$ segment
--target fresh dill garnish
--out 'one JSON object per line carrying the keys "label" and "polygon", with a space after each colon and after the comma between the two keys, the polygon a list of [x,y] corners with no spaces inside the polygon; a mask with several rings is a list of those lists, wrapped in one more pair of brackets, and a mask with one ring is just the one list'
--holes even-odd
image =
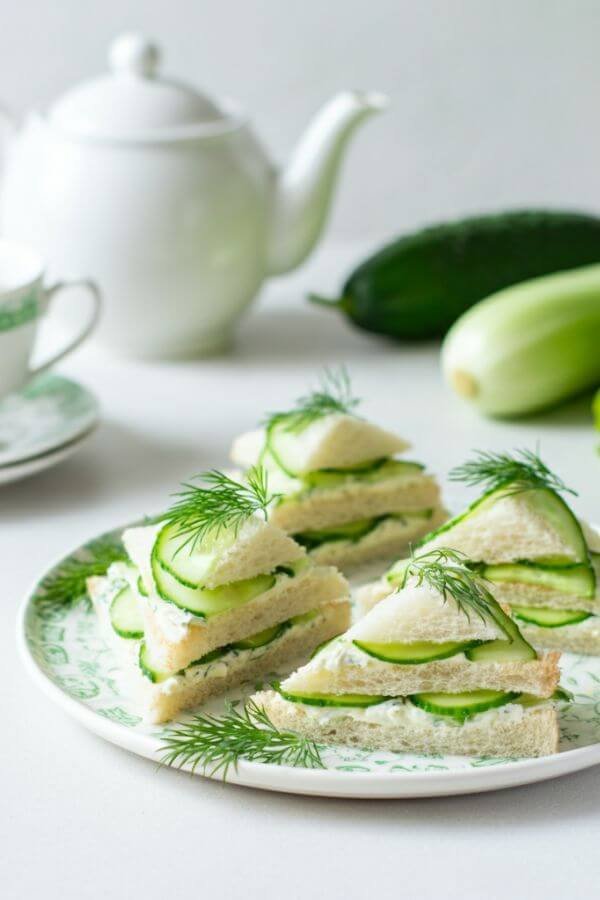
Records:
{"label": "fresh dill garnish", "polygon": [[91,542],[84,547],[84,555],[80,557],[72,557],[66,560],[43,580],[41,584],[43,591],[39,596],[39,601],[51,605],[64,605],[69,604],[73,606],[82,601],[87,601],[86,579],[90,577],[104,575],[109,566],[113,563],[127,560],[127,554],[121,542],[110,538],[100,538]]}
{"label": "fresh dill garnish", "polygon": [[496,600],[483,582],[482,578],[469,566],[467,556],[461,552],[447,548],[438,548],[410,558],[403,573],[401,588],[405,587],[409,577],[415,577],[418,586],[424,582],[443,596],[445,603],[450,597],[470,622],[470,614],[474,613],[485,622],[491,618],[498,622],[499,607]]}
{"label": "fresh dill garnish", "polygon": [[286,411],[269,414],[264,423],[267,429],[276,423],[285,422],[285,430],[298,432],[303,430],[315,421],[332,413],[340,413],[351,414],[361,401],[352,395],[350,379],[347,369],[343,366],[336,370],[325,369],[320,378],[318,388],[305,395],[298,398],[293,409]]}
{"label": "fresh dill garnish", "polygon": [[215,539],[224,529],[231,529],[235,535],[244,522],[257,512],[262,512],[266,519],[268,505],[277,495],[269,493],[266,469],[261,466],[255,466],[247,471],[243,484],[216,469],[194,477],[202,481],[203,485],[183,483],[183,490],[173,496],[179,499],[162,515],[161,520],[175,527],[177,535],[186,538],[179,549],[188,546],[191,553],[209,534]]}
{"label": "fresh dill garnish", "polygon": [[315,743],[293,732],[281,731],[274,726],[265,710],[250,699],[241,711],[236,710],[233,703],[228,702],[226,715],[220,716],[202,714],[194,716],[191,722],[166,731],[164,745],[160,748],[162,764],[191,767],[192,773],[199,767],[210,776],[222,772],[224,781],[231,766],[236,769],[240,759],[257,762],[313,768],[325,768],[318,748]]}
{"label": "fresh dill garnish", "polygon": [[510,486],[509,494],[514,494],[529,490],[546,488],[554,491],[577,495],[559,477],[548,468],[537,453],[527,449],[515,450],[512,454],[477,451],[474,459],[452,469],[448,476],[451,481],[461,481],[470,486],[484,485],[487,490],[493,490],[506,486]]}

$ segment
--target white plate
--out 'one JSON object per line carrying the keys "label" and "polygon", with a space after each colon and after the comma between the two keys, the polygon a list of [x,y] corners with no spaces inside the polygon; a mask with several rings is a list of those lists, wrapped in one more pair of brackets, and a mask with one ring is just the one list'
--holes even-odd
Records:
{"label": "white plate", "polygon": [[87,433],[97,424],[99,412],[97,401],[93,394],[80,384],[58,375],[48,374],[40,377],[22,391],[0,400],[0,466],[4,467],[28,462],[51,452],[58,451]]}
{"label": "white plate", "polygon": [[5,466],[0,466],[0,485],[11,483],[36,474],[60,463],[79,450],[91,434],[96,430],[93,426],[89,431],[78,438],[64,445],[56,450],[39,456],[35,456],[23,462]]}
{"label": "white plate", "polygon": [[[439,796],[487,791],[550,779],[600,763],[600,658],[564,655],[562,684],[575,693],[575,702],[561,710],[561,751],[556,755],[533,760],[481,759],[466,757],[435,757],[362,751],[354,748],[326,748],[323,754],[326,770],[304,769],[243,762],[228,774],[228,782],[269,790],[337,797],[368,798],[399,798]],[[44,592],[38,583],[22,604],[18,625],[18,641],[28,671],[47,696],[94,733],[141,756],[159,762],[166,729],[175,726],[144,726],[123,686],[113,655],[97,631],[94,614],[83,606],[59,609],[44,602]],[[223,709],[222,698],[205,705],[213,713]],[[66,559],[80,557],[82,548]],[[117,538],[121,529],[110,534]],[[244,696],[241,690],[232,696]]]}

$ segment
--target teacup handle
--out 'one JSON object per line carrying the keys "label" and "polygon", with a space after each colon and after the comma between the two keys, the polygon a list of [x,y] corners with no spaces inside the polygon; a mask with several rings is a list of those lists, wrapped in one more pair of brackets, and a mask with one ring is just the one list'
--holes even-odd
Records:
{"label": "teacup handle", "polygon": [[86,288],[92,298],[92,305],[89,318],[81,330],[62,348],[56,353],[36,367],[30,369],[28,380],[36,377],[65,357],[79,346],[89,336],[96,326],[99,318],[101,306],[101,297],[99,289],[95,282],[89,279],[64,279],[44,290],[44,303],[46,307],[61,290],[78,286]]}

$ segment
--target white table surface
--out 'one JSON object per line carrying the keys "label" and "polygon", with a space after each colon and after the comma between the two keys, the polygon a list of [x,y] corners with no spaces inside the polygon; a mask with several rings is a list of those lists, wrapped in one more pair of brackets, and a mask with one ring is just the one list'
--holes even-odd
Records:
{"label": "white table surface", "polygon": [[[62,369],[98,392],[103,408],[102,426],[81,452],[56,469],[0,489],[0,523],[3,596],[0,605],[1,750],[0,783],[0,892],[7,900],[138,897],[150,900],[184,896],[270,898],[331,897],[471,898],[596,896],[599,885],[600,767],[540,785],[471,797],[410,801],[341,801],[272,794],[215,783],[156,766],[99,740],[54,708],[26,677],[15,650],[14,627],[17,605],[29,585],[55,558],[103,530],[161,508],[180,479],[224,462],[231,437],[304,391],[322,365],[348,364],[365,413],[414,441],[414,454],[442,475],[474,448],[500,449],[541,444],[542,454],[581,495],[573,504],[585,517],[600,519],[600,437],[592,432],[586,403],[580,402],[527,423],[503,424],[482,420],[447,394],[438,371],[436,346],[397,346],[353,330],[333,313],[310,307],[302,298],[307,289],[332,290],[359,250],[330,244],[301,273],[268,286],[258,307],[242,325],[235,350],[226,357],[206,361],[156,365],[115,361],[87,348]],[[456,508],[468,497],[455,487],[446,494]]]}

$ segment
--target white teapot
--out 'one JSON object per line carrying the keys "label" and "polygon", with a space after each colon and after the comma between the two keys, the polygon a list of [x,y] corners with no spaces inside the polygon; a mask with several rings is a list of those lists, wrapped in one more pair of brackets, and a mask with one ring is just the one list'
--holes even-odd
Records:
{"label": "white teapot", "polygon": [[266,277],[287,272],[303,261],[317,241],[325,220],[344,146],[359,122],[386,104],[379,93],[341,92],[318,113],[284,171],[273,168],[243,114],[230,104],[217,105],[191,87],[158,76],[159,53],[155,45],[138,35],[121,35],[109,48],[110,73],[70,90],[43,115],[31,114],[7,143],[0,207],[0,235],[34,244],[47,260],[51,272],[89,277],[99,282],[106,304],[97,334],[107,347],[129,355],[150,358],[201,355],[217,351],[227,344],[237,321]]}

